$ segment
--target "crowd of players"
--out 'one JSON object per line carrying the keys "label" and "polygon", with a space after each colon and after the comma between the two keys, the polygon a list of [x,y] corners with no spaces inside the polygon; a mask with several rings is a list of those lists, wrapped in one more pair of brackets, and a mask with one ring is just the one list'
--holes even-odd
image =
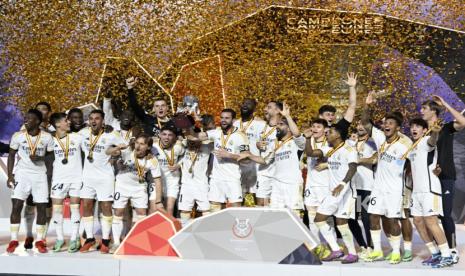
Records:
{"label": "crowd of players", "polygon": [[[348,72],[345,82],[349,88],[349,105],[342,118],[336,123],[336,109],[329,105],[321,106],[317,118],[311,120],[307,129],[300,131],[287,104],[271,100],[264,109],[264,120],[255,116],[257,101],[246,98],[240,107],[240,119],[232,109],[223,109],[220,115],[220,127],[216,127],[213,115],[183,116],[189,123],[181,129],[169,115],[166,101],[156,99],[153,110],[154,116],[147,114],[136,99],[137,79],[129,77],[127,84],[130,109],[115,114],[111,107],[111,94],[105,95],[102,110],[93,110],[85,124],[81,109],[74,108],[65,113],[52,113],[49,103],[42,102],[26,113],[24,127],[11,138],[8,162],[8,185],[12,190],[11,237],[7,252],[12,254],[19,245],[18,238],[22,210],[24,205],[27,230],[25,249],[31,249],[34,245],[40,254],[48,251],[45,241],[49,219],[55,227],[57,238],[52,251],[59,252],[65,249],[63,226],[63,200],[69,196],[72,229],[67,247],[69,252],[87,252],[97,247],[102,253],[112,253],[134,221],[138,221],[158,209],[178,217],[184,226],[196,215],[204,215],[231,206],[242,206],[245,197],[252,194],[256,205],[292,209],[298,216],[305,210],[311,231],[321,244],[313,251],[324,261],[339,261],[353,264],[361,259],[368,262],[386,260],[393,264],[413,260],[411,218],[432,256],[422,262],[434,268],[446,267],[458,262],[455,238],[455,225],[451,217],[455,173],[452,144],[453,134],[465,127],[465,117],[437,95],[422,104],[421,116],[409,121],[410,136],[400,132],[405,118],[398,112],[388,112],[378,126],[371,119],[371,108],[376,100],[373,93],[369,93],[360,116],[356,120],[357,76]],[[97,244],[94,234],[95,201],[98,206],[102,236],[101,242]],[[393,250],[385,256],[381,244],[382,229]],[[439,118],[444,110],[451,113],[455,120],[444,124]],[[36,212],[36,241],[33,245],[32,224]],[[80,236],[80,225],[84,229],[82,246]],[[307,171],[305,180],[302,172],[304,167]],[[359,214],[365,231],[358,222]],[[47,212],[51,202],[51,213]]]}

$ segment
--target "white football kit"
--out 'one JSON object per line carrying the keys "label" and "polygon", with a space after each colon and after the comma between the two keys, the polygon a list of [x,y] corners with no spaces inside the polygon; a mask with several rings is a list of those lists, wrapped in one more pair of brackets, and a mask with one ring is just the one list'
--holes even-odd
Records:
{"label": "white football kit", "polygon": [[375,173],[375,179],[368,209],[368,213],[386,216],[389,218],[402,218],[404,214],[403,209],[404,182],[403,179],[405,161],[402,157],[409,149],[411,142],[406,136],[399,136],[396,140],[391,143],[386,143],[386,138],[383,131],[373,127],[372,132],[372,137],[378,149],[378,158],[377,169]]}
{"label": "white football kit", "polygon": [[175,165],[179,163],[184,153],[184,148],[182,144],[177,141],[171,148],[167,149],[163,149],[160,143],[155,143],[154,146],[157,152],[156,156],[159,162],[161,171],[163,187],[163,195],[166,199],[166,197],[177,198],[179,193],[181,173],[179,169],[175,171],[170,171],[168,167]]}
{"label": "white football kit", "polygon": [[[324,198],[330,193],[329,186],[329,173],[328,169],[320,171],[316,171],[316,166],[321,163],[325,163],[327,158],[321,158],[307,157],[307,170],[306,185],[304,195],[304,202],[306,206],[312,207],[316,206],[320,206]],[[310,142],[313,149],[321,149],[328,146],[326,139],[317,143],[312,136],[309,142]]]}
{"label": "white football kit", "polygon": [[[251,153],[255,155],[259,155],[259,151],[256,145],[256,143],[260,140],[260,136],[266,126],[266,122],[262,120],[257,120],[255,118],[247,122],[244,122],[240,119],[234,122],[233,126],[237,127],[241,131],[246,134],[249,142],[249,149]],[[241,174],[241,179],[243,191],[244,192],[256,193],[257,174],[258,166],[255,162],[244,162],[240,164]]]}
{"label": "white football kit", "polygon": [[[68,133],[66,136],[61,138],[53,137],[54,151],[55,159],[53,165],[53,172],[51,192],[51,198],[59,199],[63,199],[67,196],[74,197],[80,197],[80,192],[83,186],[82,181],[82,157],[81,148],[83,137],[76,133]],[[68,149],[68,153],[66,154],[66,149]]]}
{"label": "white football kit", "polygon": [[200,211],[208,211],[210,208],[210,204],[208,200],[208,191],[209,189],[207,171],[210,154],[213,149],[213,143],[208,144],[202,144],[198,150],[194,151],[187,149],[181,161],[182,174],[181,181],[181,189],[179,199],[179,210],[184,211],[191,211],[196,202]]}
{"label": "white football kit", "polygon": [[[214,155],[213,164],[210,181],[210,188],[208,196],[210,202],[216,202],[223,203],[227,202],[232,203],[242,202],[241,173],[239,165],[236,160],[228,159],[221,159]],[[218,149],[222,148],[229,152],[229,153],[236,154],[249,150],[249,145],[247,137],[235,127],[232,128],[228,134],[224,134],[221,128],[207,131],[207,136],[214,144],[214,149]]]}
{"label": "white football kit", "polygon": [[14,171],[15,175],[15,180],[13,193],[11,197],[16,199],[25,200],[32,194],[33,200],[36,203],[48,203],[49,192],[47,178],[47,169],[43,160],[34,162],[29,158],[34,149],[36,156],[43,157],[49,152],[53,151],[53,143],[52,136],[47,132],[41,130],[37,136],[31,136],[24,130],[15,133],[12,137],[10,143],[10,149],[17,150],[18,160]]}
{"label": "white football kit", "polygon": [[[270,198],[274,174],[275,170],[275,166],[274,162],[265,165],[263,164],[258,164],[257,179],[256,185],[254,189],[256,193],[256,197],[264,199]],[[265,151],[260,151],[259,155],[262,157],[266,157],[269,152],[274,149],[276,138],[276,127],[272,127],[267,124],[260,135],[259,141],[266,141],[267,147]]]}
{"label": "white football kit", "polygon": [[354,219],[356,210],[355,205],[357,195],[355,187],[351,181],[346,184],[338,196],[333,196],[332,192],[338,185],[342,183],[349,170],[349,164],[353,163],[357,163],[357,153],[354,148],[344,143],[336,148],[324,147],[322,149],[323,153],[328,158],[329,182],[329,186],[330,194],[327,195],[317,210],[317,213],[329,216],[333,215],[338,218],[349,219]]}
{"label": "white football kit", "polygon": [[[371,191],[373,187],[374,183],[374,172],[371,166],[362,165],[358,165],[356,173],[352,179],[352,183],[353,183],[357,190]],[[375,143],[371,138],[367,140],[363,140],[355,142],[354,148],[357,152],[358,158],[369,158],[373,156],[377,151]]]}
{"label": "white football kit", "polygon": [[287,208],[295,210],[303,209],[303,180],[302,173],[300,169],[300,160],[297,152],[304,150],[306,141],[305,137],[300,136],[298,137],[290,137],[282,141],[276,140],[274,149],[270,153],[269,157],[266,158],[267,163],[275,162],[275,173],[274,171],[270,200],[270,208]]}
{"label": "white football kit", "polygon": [[442,192],[440,180],[433,172],[437,163],[437,151],[435,147],[431,147],[427,142],[430,136],[427,136],[422,138],[415,148],[409,153],[408,157],[410,161],[412,170],[413,189],[412,194],[412,203],[411,212],[413,216],[439,216],[443,215],[442,200],[441,196]]}
{"label": "white football kit", "polygon": [[[112,146],[123,144],[124,142],[118,132],[114,131],[110,133],[103,132],[99,135],[93,135],[90,128],[84,128],[78,133],[84,137],[81,146],[85,156],[82,181],[83,181],[83,187],[81,190],[80,197],[86,199],[96,199],[99,201],[113,201],[115,176],[113,168],[109,161],[110,161],[110,156],[105,153]],[[91,144],[94,144],[93,149],[91,149]]]}
{"label": "white football kit", "polygon": [[[131,206],[135,208],[147,208],[149,197],[148,192],[147,173],[150,172],[153,179],[160,178],[161,176],[161,172],[158,160],[155,158],[147,159],[149,158],[137,158],[137,165],[136,162],[136,157],[134,151],[126,150],[122,152],[121,158],[118,162],[117,166],[118,170],[116,177],[115,190],[114,197],[113,208],[125,208],[129,200],[131,201]],[[155,200],[155,190],[152,183],[150,183],[150,196]]]}

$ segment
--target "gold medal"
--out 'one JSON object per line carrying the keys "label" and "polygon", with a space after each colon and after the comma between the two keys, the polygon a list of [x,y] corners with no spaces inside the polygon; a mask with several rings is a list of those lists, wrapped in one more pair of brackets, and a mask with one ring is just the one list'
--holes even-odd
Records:
{"label": "gold medal", "polygon": [[197,149],[195,152],[189,152],[189,156],[191,163],[191,164],[188,171],[192,174],[193,172],[193,168],[197,159],[198,151]]}
{"label": "gold medal", "polygon": [[221,146],[224,150],[225,149],[230,137],[233,132],[232,127],[228,132],[226,137],[224,137],[224,134],[222,130],[221,132]]}
{"label": "gold medal", "polygon": [[28,145],[30,149],[30,157],[34,157],[41,137],[41,132],[39,129],[39,132],[37,136],[36,140],[33,145],[32,140],[32,138],[28,133],[26,130],[26,138]]}
{"label": "gold medal", "polygon": [[276,128],[275,126],[271,127],[272,128],[268,131],[265,130],[268,128],[268,124],[265,129],[262,133],[260,137],[262,141],[264,140],[274,132]]}
{"label": "gold medal", "polygon": [[144,164],[141,166],[138,161],[138,159],[134,150],[133,155],[134,159],[134,163],[136,168],[139,180],[139,183],[143,184],[144,182],[145,184],[145,168],[147,161],[146,157],[145,159],[144,157]]}
{"label": "gold medal", "polygon": [[168,155],[163,147],[162,148],[161,141],[159,141],[159,146],[162,151],[164,154],[166,158],[168,163],[170,166],[174,166],[175,159],[174,146],[174,144],[171,148],[170,155],[169,157]]}
{"label": "gold medal", "polygon": [[89,149],[89,153],[87,158],[90,163],[92,163],[94,161],[93,156],[93,152],[96,145],[99,139],[103,133],[105,131],[101,130],[99,133],[95,138],[96,139],[92,140],[92,132],[90,129],[89,143],[90,141]]}
{"label": "gold medal", "polygon": [[68,162],[69,151],[69,147],[70,141],[69,134],[66,134],[66,144],[64,145],[61,141],[61,140],[56,133],[55,136],[55,137],[59,145],[63,151],[64,153],[64,159],[62,160],[62,164],[66,165]]}

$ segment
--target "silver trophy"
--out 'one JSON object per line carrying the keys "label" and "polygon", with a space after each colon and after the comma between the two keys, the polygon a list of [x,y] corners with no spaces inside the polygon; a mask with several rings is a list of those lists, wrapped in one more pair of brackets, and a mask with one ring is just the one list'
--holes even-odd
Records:
{"label": "silver trophy", "polygon": [[187,95],[183,97],[183,99],[182,104],[177,107],[177,113],[186,113],[192,115],[200,115],[199,105],[199,101],[197,97],[192,95]]}

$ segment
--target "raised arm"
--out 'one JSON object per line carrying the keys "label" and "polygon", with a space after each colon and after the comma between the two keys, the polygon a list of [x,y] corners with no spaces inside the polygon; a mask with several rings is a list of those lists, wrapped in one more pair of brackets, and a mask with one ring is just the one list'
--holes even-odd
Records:
{"label": "raised arm", "polygon": [[294,137],[299,137],[301,134],[299,129],[297,125],[293,119],[290,114],[290,110],[289,106],[285,103],[283,103],[283,110],[281,111],[280,112],[283,117],[287,120],[289,127],[289,128],[291,132]]}
{"label": "raised arm", "polygon": [[465,116],[461,113],[452,107],[441,97],[437,95],[433,95],[433,100],[441,106],[443,106],[447,111],[451,113],[455,120],[454,122],[454,126],[455,130],[459,131],[465,128]]}
{"label": "raised arm", "polygon": [[343,81],[349,86],[349,102],[348,107],[344,115],[344,119],[350,123],[352,123],[353,119],[354,119],[356,108],[356,92],[357,76],[353,72],[349,72],[348,74],[347,72],[347,80]]}
{"label": "raised arm", "polygon": [[102,109],[105,114],[105,116],[104,120],[106,125],[112,125],[115,119],[112,108],[111,107],[111,98],[109,95],[109,93],[105,93],[104,96]]}
{"label": "raised arm", "polygon": [[371,136],[373,126],[371,122],[371,106],[374,102],[374,92],[372,91],[368,93],[362,113],[361,118],[361,122],[368,134]]}
{"label": "raised arm", "polygon": [[144,109],[142,107],[137,101],[136,95],[134,89],[135,86],[137,82],[137,78],[131,77],[126,80],[126,83],[128,91],[128,96],[129,104],[130,108],[134,111],[134,113],[139,119],[141,122],[145,123],[154,119],[153,117],[145,113]]}
{"label": "raised arm", "polygon": [[441,132],[441,126],[438,124],[440,123],[434,123],[431,127],[431,131],[430,136],[427,142],[427,144],[431,147],[435,147],[437,143],[439,136],[440,130]]}

